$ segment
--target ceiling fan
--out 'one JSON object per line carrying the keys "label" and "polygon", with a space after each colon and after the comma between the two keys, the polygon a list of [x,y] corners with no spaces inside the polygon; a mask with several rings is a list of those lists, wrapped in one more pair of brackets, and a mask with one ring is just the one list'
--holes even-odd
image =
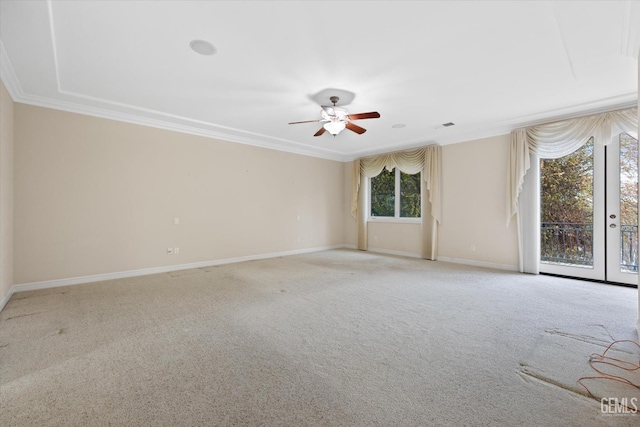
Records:
{"label": "ceiling fan", "polygon": [[340,132],[346,128],[358,134],[363,134],[367,130],[351,122],[354,120],[371,119],[380,117],[379,112],[370,112],[366,113],[350,114],[344,109],[336,106],[337,102],[339,101],[339,97],[331,95],[330,100],[334,106],[322,106],[321,115],[321,119],[295,122],[288,123],[293,124],[317,122],[323,123],[323,127],[313,135],[318,137],[327,131],[334,136],[338,135]]}

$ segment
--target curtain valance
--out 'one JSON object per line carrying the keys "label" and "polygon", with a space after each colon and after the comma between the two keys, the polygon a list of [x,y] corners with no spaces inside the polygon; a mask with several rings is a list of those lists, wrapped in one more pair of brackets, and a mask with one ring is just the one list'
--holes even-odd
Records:
{"label": "curtain valance", "polygon": [[592,138],[595,144],[607,145],[611,140],[613,131],[629,131],[638,129],[638,108],[630,108],[566,120],[514,130],[511,134],[508,176],[507,181],[507,226],[516,215],[518,232],[519,264],[519,271],[537,274],[539,270],[539,241],[540,237],[539,224],[540,220],[539,159],[556,159],[574,152]]}
{"label": "curtain valance", "polygon": [[397,167],[404,173],[413,174],[420,172],[429,192],[429,201],[431,205],[431,214],[440,224],[441,218],[441,147],[434,145],[412,150],[384,154],[362,158],[354,162],[354,179],[352,187],[352,199],[351,214],[356,217],[358,209],[358,196],[362,179],[378,176],[384,168],[390,171]]}
{"label": "curtain valance", "polygon": [[361,183],[366,179],[377,176],[384,169],[391,170],[397,167],[401,171],[409,174],[422,173],[423,184],[421,210],[423,234],[423,257],[430,259],[435,259],[437,247],[436,243],[437,233],[437,226],[441,221],[441,147],[435,145],[417,149],[366,157],[354,161],[353,168],[352,201],[351,212],[358,222],[358,248],[365,251],[367,247],[367,237],[366,198]]}
{"label": "curtain valance", "polygon": [[425,156],[426,148],[415,149],[415,150],[384,154],[360,159],[361,172],[364,177],[374,177],[381,173],[383,169],[390,171],[397,167],[403,172],[409,174],[415,174],[423,170],[425,162]]}
{"label": "curtain valance", "polygon": [[508,178],[508,189],[507,224],[518,211],[518,198],[521,191],[525,175],[531,165],[530,160],[531,153],[541,159],[555,159],[568,155],[582,146],[593,136],[594,143],[606,145],[610,141],[612,128],[617,126],[623,129],[638,129],[638,113],[637,108],[625,109],[571,119],[514,130],[511,134],[510,159]]}

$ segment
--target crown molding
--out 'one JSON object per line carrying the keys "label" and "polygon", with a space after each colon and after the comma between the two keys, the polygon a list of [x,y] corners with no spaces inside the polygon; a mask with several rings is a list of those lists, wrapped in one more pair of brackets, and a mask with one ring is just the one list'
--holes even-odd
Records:
{"label": "crown molding", "polygon": [[[307,148],[295,142],[229,128],[222,131],[216,125],[191,119],[117,103],[77,94],[63,90],[59,90],[60,94],[64,96],[136,111],[135,113],[127,113],[108,108],[99,107],[76,102],[56,99],[27,94],[23,90],[0,39],[0,77],[13,101],[20,103],[112,120],[167,130],[215,139],[233,142],[269,149],[341,162],[345,161],[345,155],[330,150]],[[147,117],[151,115],[157,118]]]}
{"label": "crown molding", "polygon": [[[316,149],[312,149],[300,146],[294,142],[246,132],[238,130],[223,131],[212,129],[215,125],[184,118],[167,119],[166,114],[157,112],[148,112],[160,118],[147,117],[143,114],[127,113],[111,109],[31,95],[22,95],[14,98],[15,102],[101,118],[178,132],[188,134],[232,142],[296,154],[338,161],[344,161],[344,156],[339,153]],[[178,119],[189,124],[177,123]],[[126,106],[132,110],[136,107]],[[60,93],[69,94],[64,91]]]}
{"label": "crown molding", "polygon": [[[637,92],[556,109],[519,117],[487,126],[471,126],[455,133],[417,140],[405,141],[388,145],[380,149],[356,151],[345,154],[297,146],[292,142],[257,134],[253,134],[233,129],[225,131],[204,128],[213,125],[184,118],[174,118],[182,121],[196,123],[197,125],[182,124],[166,119],[149,118],[139,114],[125,113],[104,108],[24,94],[18,82],[9,80],[8,90],[15,102],[124,122],[215,139],[233,142],[296,154],[343,162],[353,161],[357,158],[430,145],[446,145],[492,137],[509,133],[515,129],[553,121],[563,120],[620,109],[637,107],[638,101]],[[162,117],[164,113],[148,112],[157,114]]]}
{"label": "crown molding", "polygon": [[24,93],[4,47],[1,39],[0,42],[0,77],[13,101],[18,103],[17,99],[24,97]]}
{"label": "crown molding", "polygon": [[638,93],[636,92],[545,111],[515,118],[488,125],[468,126],[455,132],[417,140],[403,141],[380,148],[342,153],[330,150],[307,147],[292,141],[230,128],[225,128],[209,123],[91,97],[62,90],[58,91],[63,96],[130,110],[135,112],[126,112],[74,102],[25,94],[15,73],[0,39],[0,77],[14,102],[129,123],[242,144],[307,156],[342,162],[347,162],[362,157],[415,148],[428,145],[446,145],[492,137],[509,133],[514,129],[531,126],[547,122],[562,120],[620,109],[638,107]]}
{"label": "crown molding", "polygon": [[519,117],[499,122],[489,125],[469,126],[455,133],[419,140],[407,141],[387,146],[383,149],[373,150],[364,150],[350,153],[344,161],[351,161],[358,158],[431,145],[447,145],[497,136],[507,134],[516,129],[556,121],[564,120],[628,108],[634,108],[638,106],[638,92],[626,94],[595,101],[591,101]]}

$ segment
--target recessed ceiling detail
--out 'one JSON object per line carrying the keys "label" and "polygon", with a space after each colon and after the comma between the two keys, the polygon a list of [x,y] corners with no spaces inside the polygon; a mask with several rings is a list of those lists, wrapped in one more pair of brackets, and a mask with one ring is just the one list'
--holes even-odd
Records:
{"label": "recessed ceiling detail", "polygon": [[[216,1],[0,1],[0,77],[15,101],[308,155],[345,161],[363,156],[433,144],[447,144],[503,134],[522,126],[637,105],[640,1],[505,2],[444,1],[398,2],[340,1],[340,14],[316,1],[283,2],[266,0],[250,3],[250,14],[246,2]],[[341,98],[337,106],[351,112],[382,112],[380,120],[366,120],[366,135],[344,130],[337,138],[316,138],[306,125],[288,126],[290,120],[316,117],[331,95]],[[442,124],[455,117],[456,125],[444,131]],[[352,40],[347,48],[327,40]],[[401,132],[393,124],[406,124]]]}

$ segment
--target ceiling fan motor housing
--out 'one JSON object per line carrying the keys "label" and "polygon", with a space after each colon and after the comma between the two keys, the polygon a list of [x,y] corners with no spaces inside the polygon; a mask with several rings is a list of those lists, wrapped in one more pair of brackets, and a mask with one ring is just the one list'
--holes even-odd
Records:
{"label": "ceiling fan motor housing", "polygon": [[326,131],[335,136],[346,128],[358,134],[363,134],[367,130],[350,122],[353,120],[379,118],[380,114],[377,112],[362,113],[350,115],[347,110],[336,106],[339,100],[339,96],[330,96],[330,100],[333,106],[328,106],[322,105],[321,116],[321,120],[313,120],[298,122],[291,122],[290,124],[313,122],[318,122],[323,123],[323,127],[313,135],[317,137],[321,135]]}

